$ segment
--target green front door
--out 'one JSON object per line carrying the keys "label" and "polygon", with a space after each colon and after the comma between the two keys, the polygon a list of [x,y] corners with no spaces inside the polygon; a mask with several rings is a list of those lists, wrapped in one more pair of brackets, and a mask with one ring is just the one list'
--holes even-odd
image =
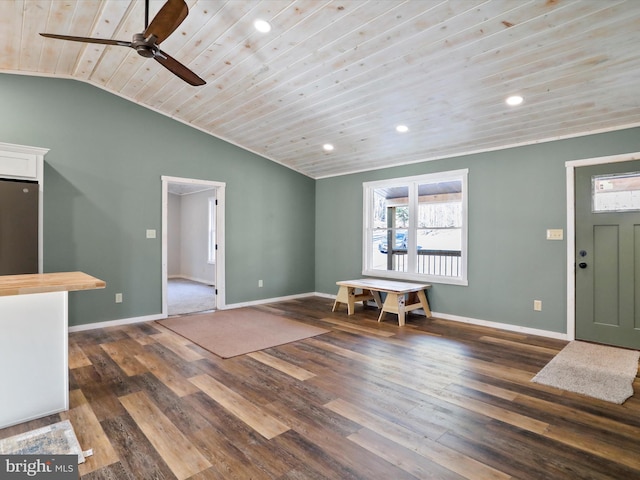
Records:
{"label": "green front door", "polygon": [[575,174],[576,244],[575,272],[576,290],[576,339],[631,348],[640,349],[640,161],[635,161],[576,168]]}

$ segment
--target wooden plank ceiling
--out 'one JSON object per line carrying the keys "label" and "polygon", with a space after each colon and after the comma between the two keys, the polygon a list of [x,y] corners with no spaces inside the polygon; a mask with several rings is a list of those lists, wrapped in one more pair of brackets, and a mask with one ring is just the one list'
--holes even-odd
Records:
{"label": "wooden plank ceiling", "polygon": [[[76,43],[40,37],[39,32],[127,40],[144,29],[144,2],[140,0],[1,0],[0,5],[0,72],[66,77],[86,81],[315,178],[320,178],[449,156],[640,125],[640,0],[418,0],[412,1],[390,0],[187,0],[189,16],[162,45],[162,49],[207,80],[206,86],[191,87],[150,59],[145,59],[126,47]],[[261,34],[252,27],[255,19],[269,20],[273,30]],[[525,97],[519,108],[506,106],[504,99],[513,94]],[[151,19],[165,2],[151,0]],[[399,123],[410,129],[400,134],[395,129]],[[321,148],[328,142],[335,148],[328,153]]]}

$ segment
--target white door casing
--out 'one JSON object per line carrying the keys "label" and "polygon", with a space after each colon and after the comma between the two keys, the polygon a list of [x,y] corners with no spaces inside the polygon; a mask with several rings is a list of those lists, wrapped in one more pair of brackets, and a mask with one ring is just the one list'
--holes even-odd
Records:
{"label": "white door casing", "polygon": [[161,176],[162,186],[162,295],[162,316],[166,318],[168,316],[167,293],[168,259],[168,184],[175,183],[191,185],[200,185],[210,187],[216,189],[217,210],[216,219],[216,227],[217,247],[215,268],[216,288],[216,309],[224,309],[226,305],[225,284],[225,236],[224,232],[225,214],[225,192],[226,184],[223,182],[167,176]]}

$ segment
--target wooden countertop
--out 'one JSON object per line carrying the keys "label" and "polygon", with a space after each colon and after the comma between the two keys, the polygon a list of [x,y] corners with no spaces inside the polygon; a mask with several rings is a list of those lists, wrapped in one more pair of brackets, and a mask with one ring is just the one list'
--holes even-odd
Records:
{"label": "wooden countertop", "polygon": [[58,273],[30,274],[20,275],[6,275],[0,276],[0,296],[20,295],[64,291],[73,291],[105,288],[106,284],[105,282],[82,272],[60,272]]}

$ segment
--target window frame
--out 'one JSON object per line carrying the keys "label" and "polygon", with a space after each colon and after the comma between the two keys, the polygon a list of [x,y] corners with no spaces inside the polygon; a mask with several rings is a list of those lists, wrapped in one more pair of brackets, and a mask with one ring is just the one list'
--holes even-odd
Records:
{"label": "window frame", "polygon": [[[460,169],[426,174],[367,182],[363,182],[363,215],[362,274],[368,276],[382,277],[400,280],[409,280],[430,283],[450,284],[468,286],[467,266],[468,252],[468,169]],[[418,185],[456,180],[461,182],[461,208],[462,212],[461,241],[460,275],[455,277],[442,275],[422,274],[417,272],[418,256],[416,242],[418,227],[417,217],[418,213]],[[373,217],[374,191],[379,188],[400,187],[408,186],[409,192],[409,217],[407,259],[410,271],[406,272],[377,269],[373,269],[373,255],[372,251],[374,226]]]}

